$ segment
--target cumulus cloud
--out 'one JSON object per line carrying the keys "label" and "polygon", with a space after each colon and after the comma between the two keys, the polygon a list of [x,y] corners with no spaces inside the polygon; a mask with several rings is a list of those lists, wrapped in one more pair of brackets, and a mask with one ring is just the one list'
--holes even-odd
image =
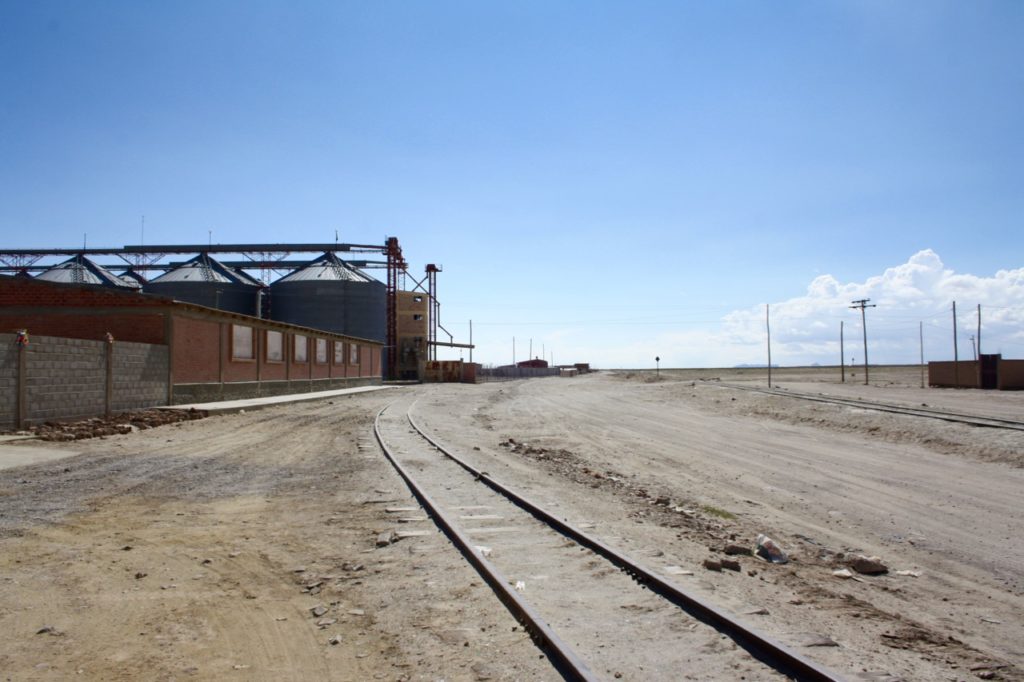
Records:
{"label": "cumulus cloud", "polygon": [[[978,308],[980,303],[982,351],[1017,358],[1024,358],[1024,269],[1001,270],[990,276],[957,273],[945,266],[938,254],[928,248],[913,255],[906,261],[862,282],[841,282],[828,273],[811,280],[805,295],[770,304],[773,360],[783,364],[838,363],[841,321],[844,329],[846,357],[862,357],[862,331],[860,311],[849,308],[853,300],[868,299],[875,307],[866,311],[870,355],[872,363],[911,363],[919,361],[919,323],[924,328],[926,361],[953,357],[952,303],[956,300],[959,351],[961,358],[972,355],[971,335],[977,336]],[[760,355],[762,363],[765,355],[765,310],[761,307],[731,312],[723,318],[723,338],[740,358]]]}

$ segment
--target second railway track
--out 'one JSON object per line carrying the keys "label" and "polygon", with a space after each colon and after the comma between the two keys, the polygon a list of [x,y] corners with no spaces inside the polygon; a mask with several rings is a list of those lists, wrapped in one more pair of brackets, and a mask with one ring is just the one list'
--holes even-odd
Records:
{"label": "second railway track", "polygon": [[404,398],[381,411],[374,426],[377,441],[425,509],[474,566],[506,606],[533,636],[564,679],[765,679],[838,680],[839,676],[737,620],[731,614],[689,593],[567,521],[549,513],[465,462],[418,426],[412,414],[412,399]]}
{"label": "second railway track", "polygon": [[847,398],[772,388],[751,386],[732,383],[716,383],[711,385],[728,389],[733,389],[823,403],[827,403],[856,408],[931,419],[982,427],[997,428],[1024,431],[1024,421],[972,414],[966,414],[923,407],[914,407],[892,403]]}

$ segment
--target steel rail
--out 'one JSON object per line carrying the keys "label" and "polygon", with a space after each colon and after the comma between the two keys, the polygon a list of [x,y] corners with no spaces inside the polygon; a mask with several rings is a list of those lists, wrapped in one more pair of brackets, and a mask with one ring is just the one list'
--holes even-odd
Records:
{"label": "steel rail", "polygon": [[836,404],[890,413],[936,419],[956,423],[962,423],[980,427],[999,428],[1024,431],[1024,422],[1020,421],[985,416],[918,408],[874,401],[864,401],[839,397],[815,395],[805,393],[727,383],[715,383],[708,385],[793,398],[817,402]]}
{"label": "steel rail", "polygon": [[502,602],[523,626],[565,679],[590,682],[598,679],[568,645],[563,642],[537,612],[509,586],[509,580],[487,559],[474,549],[472,542],[440,508],[399,462],[385,442],[380,427],[380,418],[393,402],[379,411],[374,423],[374,433],[377,441],[385,455],[427,512],[463,555],[491,587]]}
{"label": "steel rail", "polygon": [[836,682],[843,679],[835,673],[804,657],[752,627],[748,626],[713,604],[684,590],[679,586],[666,580],[629,557],[529,500],[493,478],[487,473],[472,466],[454,454],[420,427],[413,418],[411,406],[407,414],[408,422],[418,434],[438,450],[480,481],[535,517],[572,540],[600,555],[642,585],[671,602],[693,617],[723,633],[754,657],[775,670],[796,680],[820,682]]}

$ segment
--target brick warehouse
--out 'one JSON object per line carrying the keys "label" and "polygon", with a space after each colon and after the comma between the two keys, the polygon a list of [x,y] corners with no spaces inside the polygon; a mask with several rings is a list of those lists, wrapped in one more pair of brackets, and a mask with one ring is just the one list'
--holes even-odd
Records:
{"label": "brick warehouse", "polygon": [[226,398],[238,398],[333,389],[381,382],[381,343],[372,341],[214,309],[162,297],[83,284],[61,284],[20,277],[0,276],[0,333],[26,329],[31,335],[77,339],[104,340],[109,332],[117,342],[130,342],[167,347],[166,404],[176,404]]}

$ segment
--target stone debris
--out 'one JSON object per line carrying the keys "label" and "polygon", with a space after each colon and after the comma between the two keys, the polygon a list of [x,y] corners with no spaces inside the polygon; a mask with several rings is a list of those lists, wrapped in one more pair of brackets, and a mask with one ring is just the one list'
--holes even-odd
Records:
{"label": "stone debris", "polygon": [[348,614],[351,615],[357,616],[361,616],[365,615],[365,611],[363,609],[357,608],[353,608],[348,611]]}
{"label": "stone debris", "polygon": [[721,571],[723,567],[721,561],[714,559],[704,559],[703,564],[702,564],[705,569],[713,571]]}
{"label": "stone debris", "polygon": [[899,570],[894,573],[899,576],[912,577],[916,578],[921,576],[923,574],[919,571],[909,570]]}
{"label": "stone debris", "polygon": [[883,574],[888,572],[888,567],[876,556],[867,557],[863,555],[857,555],[849,560],[849,567],[859,573],[867,575],[874,575]]}
{"label": "stone debris", "polygon": [[339,644],[343,641],[341,635],[333,635],[328,641],[330,645],[334,646]]}
{"label": "stone debris", "polygon": [[376,541],[376,546],[379,548],[388,546],[397,540],[396,536],[394,532],[390,531],[386,531],[378,534]]}
{"label": "stone debris", "polygon": [[844,568],[842,569],[837,569],[832,571],[832,576],[843,579],[851,579],[858,582],[864,582],[863,579],[856,576],[850,571]]}
{"label": "stone debris", "polygon": [[110,418],[98,417],[67,422],[48,421],[42,424],[28,427],[27,431],[44,441],[63,442],[116,435],[123,435],[168,424],[204,418],[205,413],[192,409],[190,410],[142,410],[114,415]]}
{"label": "stone debris", "polygon": [[311,608],[310,611],[314,617],[320,618],[328,612],[328,608],[322,604]]}
{"label": "stone debris", "polygon": [[54,636],[62,636],[64,633],[56,628],[55,626],[49,625],[45,625],[38,629],[35,634],[48,634]]}
{"label": "stone debris", "polygon": [[319,628],[323,629],[332,625],[336,623],[338,619],[330,618],[323,618],[315,622]]}
{"label": "stone debris", "polygon": [[526,585],[524,581],[518,580],[514,583],[514,588],[516,591],[523,592],[526,590]]}
{"label": "stone debris", "polygon": [[739,562],[735,560],[731,559],[721,559],[720,564],[723,569],[734,571],[738,572],[742,570]]}

